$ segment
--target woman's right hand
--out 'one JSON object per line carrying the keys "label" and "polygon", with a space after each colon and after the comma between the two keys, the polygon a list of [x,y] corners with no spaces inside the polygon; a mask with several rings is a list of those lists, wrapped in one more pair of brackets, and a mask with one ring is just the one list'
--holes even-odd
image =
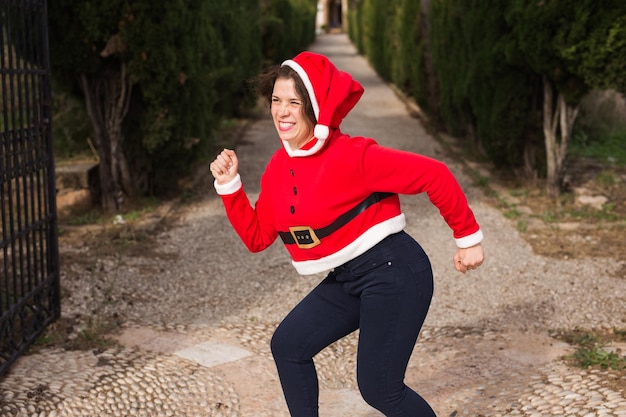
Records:
{"label": "woman's right hand", "polygon": [[483,248],[481,243],[480,243],[468,248],[459,248],[454,256],[454,265],[457,271],[465,273],[469,270],[473,270],[477,268],[483,264],[485,257]]}
{"label": "woman's right hand", "polygon": [[228,149],[224,149],[215,159],[210,165],[210,170],[219,185],[225,184],[233,180],[238,175],[238,160],[235,151]]}

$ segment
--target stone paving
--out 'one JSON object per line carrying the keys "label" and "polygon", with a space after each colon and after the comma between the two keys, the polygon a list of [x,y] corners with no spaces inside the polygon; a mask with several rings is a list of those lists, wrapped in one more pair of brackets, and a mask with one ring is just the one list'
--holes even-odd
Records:
{"label": "stone paving", "polygon": [[[251,378],[250,384],[273,384],[274,395],[279,390],[278,383],[271,375],[271,357],[266,344],[275,324],[227,325],[219,329],[194,329],[184,333],[129,330],[140,348],[130,346],[98,352],[51,350],[22,358],[8,379],[2,382],[1,416],[58,416],[79,417],[96,416],[216,416],[287,416],[276,395],[264,398],[246,398],[241,378]],[[609,389],[603,372],[572,369],[557,361],[530,370],[515,360],[496,360],[501,368],[490,366],[494,359],[479,356],[465,359],[474,367],[492,367],[491,379],[467,375],[447,375],[442,392],[429,392],[438,400],[439,410],[452,410],[449,416],[626,416],[626,398],[623,393]],[[357,338],[352,336],[336,343],[321,353],[317,360],[322,391],[322,407],[327,407],[323,416],[381,416],[369,409],[357,396],[357,389],[352,377]],[[427,329],[416,346],[415,358],[424,354],[448,357],[465,343],[479,347],[482,342],[498,339],[496,334],[485,334],[477,329]],[[427,388],[428,383],[422,379],[431,371],[422,369],[418,361],[412,360],[406,377]],[[177,346],[189,346],[169,353],[173,337]],[[509,384],[502,384],[502,375],[510,375]],[[444,399],[450,388],[454,388],[454,394]],[[256,388],[251,391],[261,395],[264,390]],[[467,384],[467,389],[459,389],[458,384]]]}
{"label": "stone paving", "polygon": [[[248,417],[288,417],[269,349],[269,338],[281,318],[321,277],[297,277],[279,245],[254,258],[238,246],[215,197],[184,213],[176,229],[159,234],[162,253],[157,259],[129,258],[119,271],[109,261],[102,264],[101,286],[111,289],[110,298],[122,301],[101,306],[104,314],[108,305],[127,320],[118,335],[119,347],[85,352],[45,348],[19,359],[0,383],[0,417],[103,417],[107,416]],[[480,201],[480,194],[450,160],[486,231],[488,264],[468,277],[451,276],[449,261],[453,252],[447,235],[438,240],[442,226],[428,205],[419,203],[413,208],[420,218],[407,226],[410,233],[432,236],[431,256],[439,285],[433,305],[407,370],[406,381],[428,400],[440,416],[581,416],[626,416],[626,395],[611,372],[571,368],[560,358],[572,348],[547,336],[547,329],[583,327],[626,327],[623,309],[626,283],[610,276],[622,266],[624,261],[560,262],[537,259],[519,237],[514,236],[502,214]],[[374,109],[364,105],[349,125],[369,128],[369,136],[378,137],[395,128],[395,136],[423,135],[419,152],[444,157],[434,141],[416,130],[417,122],[409,117],[404,106],[360,59],[344,35],[323,35],[311,48],[326,54],[356,76],[379,101]],[[354,376],[357,333],[334,343],[315,358],[320,380],[320,416],[325,417],[372,417],[381,416],[360,399]],[[241,145],[240,164],[252,170],[241,175],[254,196],[254,180],[265,164],[267,139],[273,137],[271,122],[259,121],[250,126]],[[73,280],[83,272],[67,264],[65,288],[69,294],[62,314],[79,316],[90,309],[86,301],[94,290],[89,282]],[[198,261],[203,252],[218,256],[219,262]],[[186,256],[179,259],[168,255],[184,245]],[[512,255],[526,259],[510,267]],[[563,269],[576,271],[579,281]],[[413,145],[393,142],[399,147],[409,148]],[[198,302],[189,302],[190,293]]]}

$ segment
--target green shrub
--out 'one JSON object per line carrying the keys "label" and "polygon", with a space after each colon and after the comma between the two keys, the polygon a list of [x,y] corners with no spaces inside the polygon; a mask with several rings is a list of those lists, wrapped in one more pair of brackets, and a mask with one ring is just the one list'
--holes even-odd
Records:
{"label": "green shrub", "polygon": [[263,45],[263,54],[267,64],[276,64],[297,54],[314,41],[315,35],[316,2],[311,0],[273,0],[268,2],[262,10],[262,17],[261,21]]}

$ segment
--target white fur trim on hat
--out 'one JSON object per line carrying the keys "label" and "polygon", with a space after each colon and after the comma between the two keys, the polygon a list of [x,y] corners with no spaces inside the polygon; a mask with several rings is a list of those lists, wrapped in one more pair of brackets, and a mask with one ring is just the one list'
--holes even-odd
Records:
{"label": "white fur trim on hat", "polygon": [[301,65],[296,62],[292,60],[285,60],[280,66],[288,66],[294,70],[299,75],[303,82],[307,90],[314,112],[316,119],[319,119],[319,113],[320,111],[317,99],[311,82],[308,75]]}
{"label": "white fur trim on hat", "polygon": [[[312,84],[308,75],[301,65],[293,60],[287,60],[282,63],[282,66],[287,66],[293,69],[301,78],[307,90],[314,112],[315,116],[319,121],[319,115],[320,111],[319,106]],[[330,132],[328,126],[321,125],[317,124],[314,129],[314,133],[315,137],[322,141],[328,138]]]}

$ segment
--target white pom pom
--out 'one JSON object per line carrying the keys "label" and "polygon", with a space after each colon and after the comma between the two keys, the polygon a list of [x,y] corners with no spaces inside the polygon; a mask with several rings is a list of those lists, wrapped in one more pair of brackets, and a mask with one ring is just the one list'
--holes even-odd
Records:
{"label": "white pom pom", "polygon": [[318,124],[318,125],[315,126],[314,131],[314,135],[317,139],[322,140],[324,140],[328,138],[330,132],[328,126]]}

